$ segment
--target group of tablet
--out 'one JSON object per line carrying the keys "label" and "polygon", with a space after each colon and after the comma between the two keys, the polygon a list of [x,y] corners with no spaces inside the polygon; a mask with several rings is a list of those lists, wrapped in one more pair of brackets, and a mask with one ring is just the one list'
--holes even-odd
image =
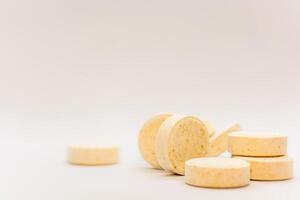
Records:
{"label": "group of tablet", "polygon": [[[233,123],[223,130],[217,133],[211,123],[201,120],[196,117],[190,116],[167,114],[161,114],[153,117],[144,124],[139,134],[139,148],[144,160],[150,164],[153,168],[160,169],[176,174],[185,175],[185,182],[190,185],[203,187],[224,188],[240,187],[249,185],[250,180],[261,180],[270,181],[291,179],[293,175],[293,161],[290,157],[286,156],[287,148],[287,137],[282,135],[258,133],[250,133],[243,131],[238,123]],[[217,157],[225,151],[231,152],[232,157]]]}
{"label": "group of tablet", "polygon": [[[167,113],[157,115],[146,121],[139,133],[138,140],[139,149],[145,161],[150,164],[153,168],[160,169],[179,175],[185,175],[185,181],[187,184],[201,187],[224,188],[240,187],[249,185],[250,180],[261,180],[270,181],[291,179],[293,176],[293,161],[290,157],[286,156],[287,148],[287,137],[282,135],[251,133],[243,132],[238,122],[231,124],[220,132],[216,133],[214,126],[208,121],[201,120],[194,116],[176,115]],[[67,159],[69,163],[80,165],[105,165],[118,163],[119,159],[119,147],[114,145],[98,145],[95,140],[90,142],[69,145]],[[226,151],[230,152],[232,157],[220,157],[219,155]]]}

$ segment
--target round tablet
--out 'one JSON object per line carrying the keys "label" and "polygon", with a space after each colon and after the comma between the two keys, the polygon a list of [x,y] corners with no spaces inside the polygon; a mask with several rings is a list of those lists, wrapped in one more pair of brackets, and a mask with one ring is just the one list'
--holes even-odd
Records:
{"label": "round tablet", "polygon": [[139,133],[138,142],[139,149],[145,161],[149,163],[152,167],[159,169],[161,168],[156,158],[155,153],[154,147],[155,145],[155,141],[159,127],[167,118],[171,116],[171,114],[161,114],[153,117],[146,122],[143,126]]}
{"label": "round tablet", "polygon": [[159,128],[158,133],[156,140],[155,147],[155,152],[158,161],[161,167],[166,170],[174,173],[184,175],[184,164],[186,160],[193,158],[205,156],[207,154],[209,142],[208,141],[208,134],[205,126],[202,121],[194,117],[188,116],[173,115],[165,120]]}
{"label": "round tablet", "polygon": [[282,135],[266,134],[252,134],[244,132],[237,132],[229,134],[228,143],[228,148],[229,152],[233,155],[250,156],[266,157],[277,156],[282,156],[286,154],[287,148],[287,137]]}
{"label": "round tablet", "polygon": [[192,159],[186,162],[185,167],[185,181],[186,183],[194,186],[216,188],[227,188],[240,187],[248,185],[250,181],[250,164],[245,161],[237,159],[216,157],[215,158],[211,157],[201,158]]}
{"label": "round tablet", "polygon": [[107,146],[96,144],[74,144],[68,146],[68,154],[67,158],[68,162],[72,164],[83,165],[101,165],[114,164],[118,162],[119,160],[119,148],[116,146]]}
{"label": "round tablet", "polygon": [[285,156],[277,157],[270,157],[266,158],[258,157],[248,157],[234,156],[234,158],[239,159],[241,159],[250,162],[251,174],[250,176],[252,180],[282,180],[291,179],[293,176],[293,160],[289,157]]}
{"label": "round tablet", "polygon": [[215,128],[212,123],[206,120],[202,120],[202,121],[207,129],[207,130],[209,137],[212,137],[215,133]]}
{"label": "round tablet", "polygon": [[238,122],[234,122],[228,126],[223,130],[219,133],[215,134],[210,138],[209,143],[209,150],[207,156],[208,157],[212,157],[217,156],[223,153],[227,150],[228,146],[228,135],[233,132],[242,130],[241,129],[241,127],[239,123]]}

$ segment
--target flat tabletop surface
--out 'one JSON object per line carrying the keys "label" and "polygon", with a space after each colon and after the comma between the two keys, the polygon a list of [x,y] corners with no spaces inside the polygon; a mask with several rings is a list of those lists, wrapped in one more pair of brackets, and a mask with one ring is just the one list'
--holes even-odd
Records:
{"label": "flat tabletop surface", "polygon": [[[272,182],[258,181],[252,181],[249,186],[235,189],[211,189],[194,187],[184,184],[184,176],[172,175],[160,170],[151,169],[141,158],[133,142],[126,141],[121,144],[121,160],[119,164],[106,166],[79,166],[67,164],[65,160],[67,139],[63,139],[59,137],[40,138],[36,137],[12,137],[4,139],[0,143],[0,153],[2,160],[0,168],[1,199],[20,199],[41,200],[65,199],[79,200],[84,199],[97,200],[102,198],[109,199],[151,199],[156,198],[179,199],[192,199],[196,198],[219,199],[271,199],[296,199],[300,197],[299,187],[300,183],[297,173],[294,179],[286,181],[276,181]],[[300,171],[295,169],[296,172]]]}

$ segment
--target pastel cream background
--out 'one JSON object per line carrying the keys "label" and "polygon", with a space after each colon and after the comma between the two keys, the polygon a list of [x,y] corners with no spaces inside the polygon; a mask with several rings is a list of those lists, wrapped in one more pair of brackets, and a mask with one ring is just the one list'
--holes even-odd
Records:
{"label": "pastel cream background", "polygon": [[[1,198],[10,199],[78,199],[159,198],[172,196],[176,199],[197,197],[233,199],[262,197],[277,199],[295,199],[300,196],[296,189],[300,178],[285,182],[253,182],[250,187],[233,190],[211,190],[188,187],[182,181],[183,177],[165,176],[163,172],[150,170],[140,157],[137,147],[137,133],[144,121],[153,114],[166,111],[183,114],[191,114],[210,120],[216,124],[218,130],[237,119],[246,130],[270,131],[286,134],[289,138],[289,154],[295,158],[298,175],[300,115],[300,22],[300,4],[298,0],[274,1],[241,1],[231,0],[177,1],[163,0],[157,1],[117,0],[113,1],[93,0],[82,1],[76,0],[12,0],[0,2],[0,143],[2,162],[0,169]],[[122,149],[122,161],[120,165],[104,168],[80,168],[64,164],[65,146],[69,141],[87,137],[112,141],[120,144]]]}

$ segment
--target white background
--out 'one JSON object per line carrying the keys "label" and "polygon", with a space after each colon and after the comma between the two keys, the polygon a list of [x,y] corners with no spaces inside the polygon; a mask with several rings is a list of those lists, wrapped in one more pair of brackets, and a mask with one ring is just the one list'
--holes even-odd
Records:
{"label": "white background", "polygon": [[[300,95],[300,4],[298,0],[273,1],[236,1],[232,0],[176,1],[172,0],[148,1],[129,0],[125,1],[79,0],[13,0],[0,2],[0,154],[1,158],[0,173],[0,199],[119,199],[124,198],[139,199],[166,198],[181,199],[185,198],[234,199],[296,199],[300,197],[299,165]],[[163,172],[151,169],[142,161],[137,148],[137,133],[146,119],[159,112],[169,112],[194,115],[212,121],[218,130],[237,119],[245,130],[274,132],[289,135],[289,154],[295,159],[295,177],[292,181],[272,182],[253,182],[246,188],[221,190],[197,188],[184,185],[184,177],[167,175]],[[121,164],[107,167],[85,167],[71,166],[65,163],[65,148],[68,143],[83,138],[111,141],[121,144]]]}

